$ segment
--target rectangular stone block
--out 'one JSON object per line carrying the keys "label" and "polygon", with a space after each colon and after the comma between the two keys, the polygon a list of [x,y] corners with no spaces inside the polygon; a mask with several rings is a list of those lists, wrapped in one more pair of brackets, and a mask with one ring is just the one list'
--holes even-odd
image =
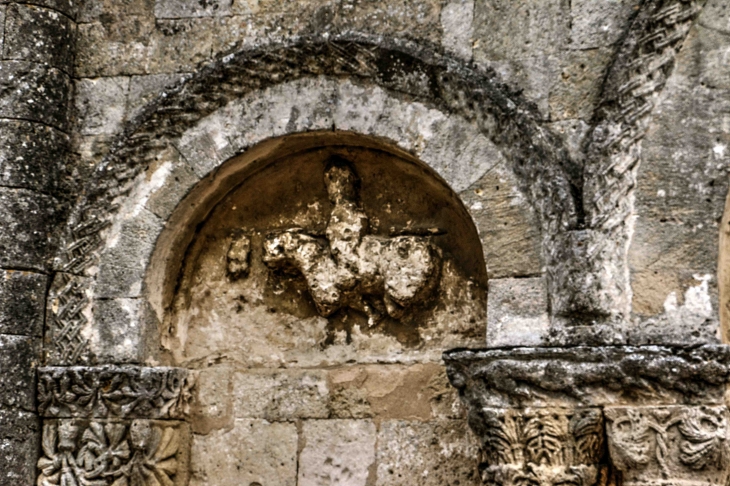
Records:
{"label": "rectangular stone block", "polygon": [[3,45],[3,58],[28,61],[45,64],[55,67],[67,73],[72,73],[75,36],[75,23],[68,17],[50,9],[32,5],[16,4],[10,4],[7,8],[6,14],[5,33]]}
{"label": "rectangular stone block", "polygon": [[22,188],[68,197],[70,195],[66,190],[70,184],[69,177],[69,137],[62,132],[43,124],[19,120],[0,120],[0,185]]}
{"label": "rectangular stone block", "polygon": [[478,442],[469,429],[466,421],[458,420],[432,421],[431,422],[387,421],[382,422],[378,433],[377,464],[377,486],[438,486],[445,485],[476,486],[481,485],[476,459],[479,455]]}
{"label": "rectangular stone block", "polygon": [[0,270],[0,334],[11,334],[38,337],[42,337],[46,292],[48,281],[47,275],[23,271],[5,270]]}
{"label": "rectangular stone block", "polygon": [[489,280],[489,290],[487,334],[487,345],[491,347],[514,346],[530,346],[541,345],[547,338],[550,325],[548,313],[547,284],[544,278],[540,277],[533,278],[513,278],[493,279]]}
{"label": "rectangular stone block", "polygon": [[126,100],[129,83],[129,76],[116,77],[84,78],[76,81],[74,100],[78,119],[78,131],[83,135],[114,135],[119,132],[125,117]]}
{"label": "rectangular stone block", "polygon": [[22,189],[12,189],[0,187],[0,267],[11,268],[24,268],[42,270],[47,268],[49,259],[55,250],[57,242],[53,234],[56,227],[64,218],[65,209],[60,202],[50,196]]}
{"label": "rectangular stone block", "polygon": [[[70,18],[75,20],[77,17],[78,11],[82,4],[90,2],[83,2],[76,0],[26,0],[22,3],[36,6],[43,7],[57,11]],[[2,3],[13,3],[12,1],[2,0]]]}
{"label": "rectangular stone block", "polygon": [[235,417],[262,418],[271,421],[299,418],[327,418],[329,413],[328,406],[328,391],[326,372],[322,370],[309,370],[305,371],[295,370],[252,370],[236,372],[233,379],[234,411]]}
{"label": "rectangular stone block", "polygon": [[190,486],[249,486],[256,485],[297,486],[297,452],[298,436],[296,426],[292,423],[271,423],[264,420],[248,419],[236,419],[231,430],[219,430],[206,435],[193,435],[191,458],[191,475]]}
{"label": "rectangular stone block", "polygon": [[328,420],[326,421],[304,421],[302,432],[305,443],[299,458],[298,486],[326,486],[337,484],[352,486],[365,486],[369,484],[370,468],[375,460],[376,426],[371,420]]}
{"label": "rectangular stone block", "polygon": [[0,335],[0,379],[0,406],[2,406],[31,411],[35,410],[35,369],[39,361],[40,341],[31,337],[7,335]]}
{"label": "rectangular stone block", "polygon": [[0,483],[4,486],[23,486],[35,484],[36,472],[36,464],[40,447],[40,427],[38,417],[31,413],[14,410],[8,410],[0,408]]}
{"label": "rectangular stone block", "polygon": [[94,302],[92,327],[94,331],[90,344],[91,351],[102,362],[132,363],[139,362],[144,351],[142,331],[139,319],[139,299],[119,298],[121,299],[99,299]]}
{"label": "rectangular stone block", "polygon": [[154,14],[156,18],[171,18],[198,17],[225,16],[230,15],[231,11],[232,0],[215,0],[203,2],[195,0],[155,0]]}
{"label": "rectangular stone block", "polygon": [[[70,80],[67,74],[56,68],[26,61],[2,61],[0,65],[0,117],[27,119],[44,123],[64,131],[67,130],[68,98],[70,91]],[[43,89],[37,88],[43,85]]]}
{"label": "rectangular stone block", "polygon": [[627,25],[628,20],[634,11],[636,2],[632,0],[572,0],[570,4],[570,47],[577,49],[588,49],[611,46],[619,40]]}

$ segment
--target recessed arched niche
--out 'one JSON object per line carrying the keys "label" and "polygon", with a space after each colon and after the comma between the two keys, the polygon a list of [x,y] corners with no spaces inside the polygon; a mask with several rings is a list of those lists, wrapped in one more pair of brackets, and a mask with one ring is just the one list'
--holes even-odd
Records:
{"label": "recessed arched niche", "polygon": [[[348,133],[328,132],[285,137],[267,142],[228,162],[202,183],[179,205],[158,245],[156,263],[150,275],[151,301],[162,308],[161,344],[172,364],[186,366],[215,359],[252,367],[336,365],[349,362],[408,361],[438,361],[443,349],[484,343],[487,275],[480,238],[461,200],[433,170],[409,155],[372,139]],[[160,247],[178,249],[162,255]]]}

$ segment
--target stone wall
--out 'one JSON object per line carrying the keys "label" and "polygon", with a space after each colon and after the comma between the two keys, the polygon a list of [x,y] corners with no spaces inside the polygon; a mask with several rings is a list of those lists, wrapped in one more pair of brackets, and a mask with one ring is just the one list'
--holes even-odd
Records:
{"label": "stone wall", "polygon": [[[440,354],[450,348],[663,344],[673,348],[727,342],[726,199],[730,116],[727,50],[730,43],[730,11],[724,1],[364,0],[88,0],[80,2],[38,1],[1,3],[0,184],[0,413],[1,484],[63,484],[57,463],[82,461],[80,452],[105,439],[131,451],[118,463],[86,467],[87,481],[136,481],[146,469],[175,484],[316,485],[476,484],[497,479],[476,469],[478,450],[489,450],[468,430],[465,407],[486,400],[461,385],[450,389]],[[416,298],[393,305],[393,292],[369,289],[365,301],[349,290],[332,311],[316,297],[304,263],[293,269],[267,265],[261,248],[271,230],[311,236],[326,248],[345,248],[326,231],[334,207],[322,185],[323,165],[333,154],[349,160],[362,178],[361,200],[348,202],[369,218],[367,236],[381,242],[389,238],[439,253],[440,274]],[[606,407],[606,402],[488,403],[496,409]],[[499,411],[495,417],[507,424],[514,413],[529,421],[532,412]],[[686,403],[720,407],[720,400],[687,398]],[[616,408],[633,402],[625,397],[607,404]],[[483,440],[481,419],[469,422]],[[562,410],[563,423],[582,416]],[[604,420],[619,423],[621,409]],[[365,169],[385,165],[377,177]]]}

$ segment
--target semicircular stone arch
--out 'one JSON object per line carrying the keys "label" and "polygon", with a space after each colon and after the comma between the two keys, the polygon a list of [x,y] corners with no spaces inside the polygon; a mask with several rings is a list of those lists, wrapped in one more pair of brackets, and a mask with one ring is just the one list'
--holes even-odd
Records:
{"label": "semicircular stone arch", "polygon": [[[55,263],[59,271],[52,295],[62,306],[52,306],[48,326],[49,358],[50,362],[103,361],[110,356],[135,363],[150,352],[142,342],[149,326],[139,322],[142,282],[151,249],[174,205],[196,181],[217,168],[223,161],[265,139],[291,133],[315,130],[347,130],[381,138],[428,163],[458,192],[471,187],[473,195],[464,195],[465,204],[477,213],[486,208],[479,200],[481,178],[489,173],[498,180],[494,187],[509,188],[511,196],[504,205],[532,204],[525,214],[550,234],[573,224],[576,214],[567,176],[560,163],[567,157],[552,136],[542,128],[528,104],[488,74],[471,71],[461,65],[413,45],[394,42],[390,49],[368,44],[367,39],[319,40],[257,52],[244,52],[224,58],[152,104],[136,121],[132,122],[107,158],[102,162],[70,220],[66,241]],[[538,275],[540,266],[534,237],[528,244],[526,268],[519,276]],[[154,199],[160,206],[157,214],[139,203],[160,192]],[[129,326],[104,326],[114,315],[130,322]],[[165,186],[166,171],[181,170]],[[90,299],[108,306],[91,310]],[[132,251],[120,250],[133,241]],[[290,97],[301,105],[281,101]],[[87,355],[88,344],[97,349]],[[106,352],[93,343],[104,343]]]}

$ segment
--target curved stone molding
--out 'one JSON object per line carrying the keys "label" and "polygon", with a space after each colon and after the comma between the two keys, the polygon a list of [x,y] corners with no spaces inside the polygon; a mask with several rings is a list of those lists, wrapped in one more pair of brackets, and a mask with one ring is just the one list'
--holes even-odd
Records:
{"label": "curved stone molding", "polygon": [[38,369],[38,408],[40,416],[48,418],[122,418],[181,419],[187,416],[195,375],[186,369],[161,367],[151,368],[128,366],[101,366],[99,367],[46,367]]}

